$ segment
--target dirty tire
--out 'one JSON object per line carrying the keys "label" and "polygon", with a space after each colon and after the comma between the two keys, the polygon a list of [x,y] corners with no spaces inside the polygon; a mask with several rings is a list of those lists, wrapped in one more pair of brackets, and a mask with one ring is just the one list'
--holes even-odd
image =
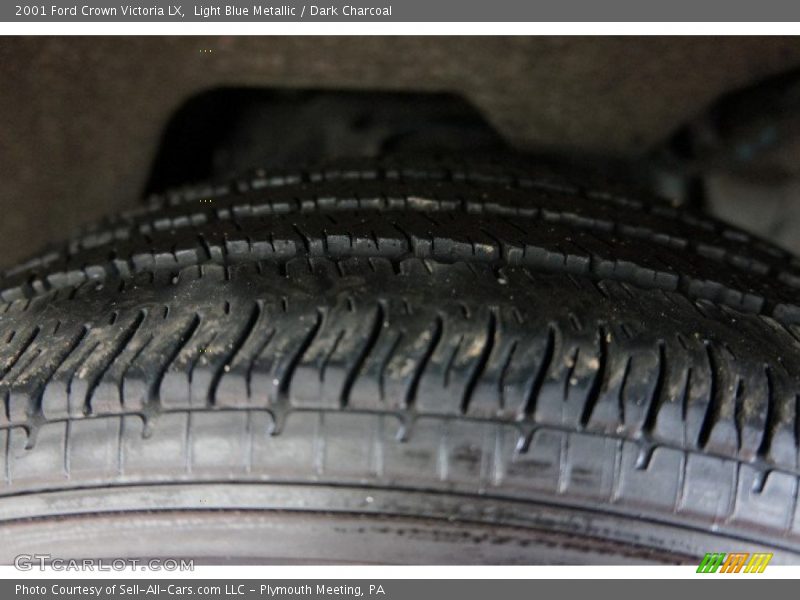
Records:
{"label": "dirty tire", "polygon": [[[0,285],[0,474],[0,518],[7,541],[2,558],[44,547],[70,554],[82,538],[94,554],[180,552],[209,558],[402,562],[691,562],[708,551],[774,551],[775,561],[795,562],[800,554],[800,522],[797,517],[800,345],[800,262],[778,249],[719,222],[656,200],[587,188],[535,171],[384,165],[265,174],[219,185],[175,191],[135,212],[114,217],[4,273]],[[121,530],[152,533],[134,545]],[[277,531],[285,533],[281,547],[264,540]]]}

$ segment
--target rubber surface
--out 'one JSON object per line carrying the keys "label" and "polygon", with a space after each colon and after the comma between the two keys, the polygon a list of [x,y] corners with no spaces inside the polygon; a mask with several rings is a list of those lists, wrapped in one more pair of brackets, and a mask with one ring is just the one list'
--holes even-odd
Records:
{"label": "rubber surface", "polygon": [[548,174],[504,170],[384,166],[264,175],[215,187],[187,189],[153,201],[147,209],[110,219],[69,242],[5,273],[0,288],[0,393],[6,409],[0,419],[0,492],[4,495],[148,482],[258,481],[370,486],[552,503],[700,532],[712,532],[794,553],[800,549],[797,497],[800,330],[800,263],[776,248],[710,219],[654,201],[582,188]]}

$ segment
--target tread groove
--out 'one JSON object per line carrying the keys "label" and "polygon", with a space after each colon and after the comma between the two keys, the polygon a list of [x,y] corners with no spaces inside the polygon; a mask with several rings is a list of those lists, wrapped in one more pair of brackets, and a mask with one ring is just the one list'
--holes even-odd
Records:
{"label": "tread groove", "polygon": [[183,329],[178,339],[178,343],[174,345],[171,351],[156,373],[149,387],[148,405],[153,406],[160,401],[160,387],[167,371],[172,365],[183,349],[190,341],[200,326],[202,320],[200,314],[195,313]]}
{"label": "tread groove", "polygon": [[604,327],[600,326],[598,329],[598,365],[589,390],[586,397],[580,419],[581,426],[585,428],[589,423],[595,408],[600,399],[603,387],[605,383],[607,375],[608,344]]}
{"label": "tread groove", "polygon": [[90,415],[92,411],[92,400],[96,389],[111,366],[128,346],[128,345],[139,330],[148,313],[146,309],[141,309],[138,313],[131,326],[123,335],[118,343],[113,349],[108,358],[103,366],[92,379],[87,389],[86,396],[86,405]]}
{"label": "tread groove", "polygon": [[489,310],[488,322],[486,328],[486,339],[483,345],[476,363],[471,373],[463,394],[460,407],[461,414],[467,414],[472,397],[479,380],[485,369],[495,344],[497,321],[495,310],[493,308]]}
{"label": "tread groove", "polygon": [[218,386],[223,375],[229,367],[242,347],[253,333],[255,325],[261,315],[262,307],[260,301],[255,301],[247,319],[243,327],[234,340],[230,348],[217,368],[209,384],[208,397],[208,401],[211,406],[215,405]]}
{"label": "tread groove", "polygon": [[15,366],[35,341],[41,331],[41,327],[38,325],[33,328],[31,333],[16,352],[6,367],[0,371],[0,381],[2,381],[5,377]]}
{"label": "tread groove", "polygon": [[722,400],[721,396],[722,392],[719,385],[718,378],[718,366],[717,361],[714,356],[714,352],[710,344],[705,343],[705,351],[708,363],[709,383],[708,401],[698,437],[697,444],[700,448],[705,448],[710,438],[713,428],[717,421]]}
{"label": "tread groove", "polygon": [[659,340],[657,344],[658,350],[658,367],[656,379],[652,394],[649,401],[645,417],[643,421],[642,430],[645,437],[650,437],[654,431],[657,418],[660,411],[661,407],[666,400],[665,395],[665,382],[668,371],[668,367],[664,340]]}
{"label": "tread groove", "polygon": [[535,416],[536,408],[541,392],[544,383],[554,357],[556,340],[555,328],[552,324],[548,324],[547,331],[546,345],[542,359],[535,376],[532,380],[530,387],[526,395],[524,410],[524,414],[525,418],[529,419]]}
{"label": "tread groove", "polygon": [[405,396],[405,411],[412,411],[415,405],[420,381],[429,363],[431,357],[439,344],[442,337],[444,325],[441,315],[437,314],[434,320],[434,326],[428,346],[415,368]]}
{"label": "tread groove", "polygon": [[351,391],[356,379],[363,367],[364,362],[376,344],[383,329],[385,321],[385,309],[379,301],[376,305],[375,316],[371,325],[369,334],[356,359],[348,371],[341,391],[340,406],[345,409],[348,405]]}
{"label": "tread groove", "polygon": [[273,433],[278,434],[283,423],[284,414],[290,405],[290,390],[293,377],[297,367],[301,360],[321,329],[324,319],[323,312],[317,308],[315,315],[315,321],[313,325],[299,345],[294,353],[289,360],[284,373],[279,379],[274,418],[275,418]]}

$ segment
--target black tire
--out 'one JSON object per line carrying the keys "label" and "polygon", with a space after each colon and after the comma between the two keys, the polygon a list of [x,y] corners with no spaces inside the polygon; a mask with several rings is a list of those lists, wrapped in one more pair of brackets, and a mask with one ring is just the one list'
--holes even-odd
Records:
{"label": "black tire", "polygon": [[[137,212],[116,217],[3,275],[0,310],[0,394],[6,409],[0,418],[0,517],[4,531],[3,561],[23,551],[76,552],[102,554],[181,552],[211,559],[314,560],[398,562],[541,562],[692,561],[709,551],[775,551],[775,562],[795,562],[800,553],[800,521],[797,517],[800,344],[800,263],[779,249],[719,222],[663,203],[594,191],[541,175],[492,170],[385,166],[256,176],[229,184],[175,192]],[[151,528],[153,538],[119,536],[134,525]],[[265,542],[268,531],[285,533],[281,547]]]}

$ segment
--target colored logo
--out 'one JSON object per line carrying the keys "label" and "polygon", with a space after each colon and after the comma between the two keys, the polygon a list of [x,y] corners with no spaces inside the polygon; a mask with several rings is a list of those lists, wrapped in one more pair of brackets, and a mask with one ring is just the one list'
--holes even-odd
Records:
{"label": "colored logo", "polygon": [[773,553],[707,553],[697,568],[697,573],[763,573],[773,556]]}

